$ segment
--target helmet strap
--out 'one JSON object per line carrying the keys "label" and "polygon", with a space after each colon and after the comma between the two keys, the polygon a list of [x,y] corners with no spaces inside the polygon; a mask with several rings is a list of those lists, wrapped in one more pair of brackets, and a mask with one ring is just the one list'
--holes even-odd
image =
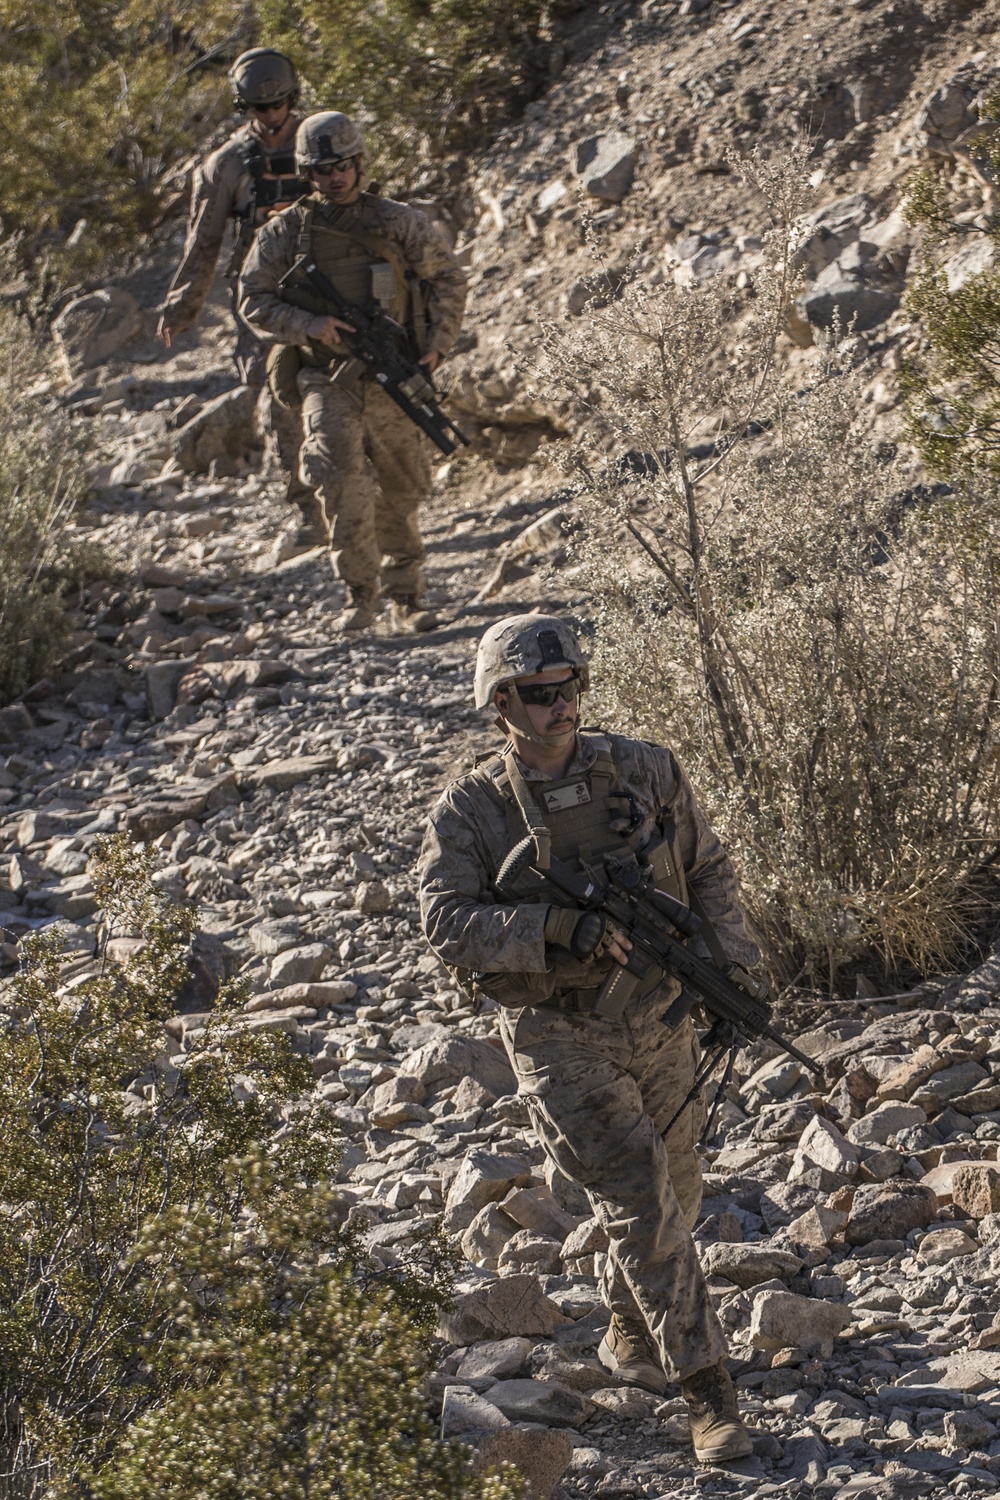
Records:
{"label": "helmet strap", "polygon": [[[558,739],[540,734],[532,726],[530,718],[518,692],[515,684],[511,683],[503,689],[510,701],[507,718],[498,712],[495,722],[497,727],[509,734],[510,729],[515,729],[519,735],[535,744],[551,749],[563,749],[577,733],[581,719],[579,706],[571,729]],[[580,701],[579,695],[577,700],[578,706]]]}

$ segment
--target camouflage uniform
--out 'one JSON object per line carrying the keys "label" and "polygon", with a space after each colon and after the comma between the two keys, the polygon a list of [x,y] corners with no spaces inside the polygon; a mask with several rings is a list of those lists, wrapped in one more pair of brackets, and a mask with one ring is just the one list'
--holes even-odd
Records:
{"label": "camouflage uniform", "polygon": [[[194,176],[185,247],[163,306],[164,315],[181,323],[196,323],[213,282],[218,259],[230,221],[247,212],[253,194],[253,181],[244,157],[249,142],[255,143],[263,154],[265,170],[272,156],[290,157],[292,146],[274,147],[254,131],[251,123],[246,123],[204,161]],[[263,397],[264,420],[272,432],[281,464],[290,477],[287,498],[310,514],[314,509],[310,490],[298,477],[301,430],[295,414],[285,411],[278,403]],[[243,384],[261,392],[266,382],[266,360],[269,347],[238,314],[235,277],[233,281],[233,310],[237,332],[234,359]],[[303,117],[294,113],[289,119],[295,124]]]}
{"label": "camouflage uniform", "polygon": [[253,328],[280,342],[298,345],[306,362],[298,377],[302,406],[301,475],[315,490],[331,527],[333,558],[337,572],[353,590],[378,587],[383,553],[391,559],[380,578],[385,592],[395,599],[422,594],[424,549],[418,526],[418,508],[430,493],[430,465],[421,433],[373,382],[363,379],[348,386],[331,384],[327,360],[309,343],[308,328],[315,314],[284,299],[277,291],[278,282],[295,262],[304,211],[309,206],[318,231],[339,235],[348,247],[353,233],[389,244],[412,275],[426,284],[426,346],[447,354],[459,333],[465,298],[465,276],[441,233],[421,211],[363,192],[356,204],[337,206],[318,194],[276,216],[258,234],[246,260],[240,282],[240,312]]}
{"label": "camouflage uniform", "polygon": [[[727,1353],[722,1331],[708,1297],[690,1230],[701,1202],[701,1174],[695,1146],[705,1119],[700,1100],[688,1108],[671,1130],[666,1128],[691,1088],[700,1048],[690,1019],[672,1031],[660,1020],[680,987],[668,976],[630,1001],[619,1023],[549,1002],[500,1011],[501,1031],[541,1145],[559,1167],[585,1188],[611,1245],[602,1293],[609,1308],[625,1322],[648,1330],[667,1376],[679,1381],[718,1362]],[[554,965],[544,939],[546,900],[498,905],[491,885],[517,833],[508,807],[479,768],[450,786],[432,812],[419,864],[422,922],[431,944],[445,962],[461,970],[509,972],[540,992],[581,984],[580,965],[571,959]],[[675,829],[672,850],[674,891],[684,895],[687,882],[697,892],[731,960],[751,966],[759,956],[745,929],[733,866],[696,802],[690,785],[670,751],[628,738],[582,733],[566,777],[587,775],[609,744],[624,797],[632,797],[640,819],[634,835],[639,849],[658,836],[657,816],[667,807]],[[516,762],[539,806],[550,776]],[[583,982],[600,985],[603,970]]]}

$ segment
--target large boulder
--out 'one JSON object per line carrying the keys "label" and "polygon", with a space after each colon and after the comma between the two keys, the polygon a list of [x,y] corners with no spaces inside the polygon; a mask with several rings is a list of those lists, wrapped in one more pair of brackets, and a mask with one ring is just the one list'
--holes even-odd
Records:
{"label": "large boulder", "polygon": [[956,1208],[976,1220],[983,1220],[987,1215],[1000,1211],[1000,1172],[992,1162],[960,1163],[952,1182],[952,1197]]}
{"label": "large boulder", "polygon": [[210,401],[176,433],[173,456],[186,471],[194,473],[207,472],[212,462],[222,459],[236,460],[245,459],[259,444],[254,417],[255,393],[247,387],[239,386]]}
{"label": "large boulder", "polygon": [[804,216],[798,221],[802,236],[796,254],[796,263],[810,273],[816,275],[837,259],[847,246],[858,238],[861,227],[871,215],[873,202],[865,193],[857,193],[834,201]]}
{"label": "large boulder", "polygon": [[321,942],[308,944],[288,949],[275,956],[271,963],[269,974],[272,988],[278,989],[301,983],[309,983],[320,979],[325,968],[333,956],[333,951]]}
{"label": "large boulder", "polygon": [[895,281],[880,274],[866,274],[862,265],[848,266],[839,258],[821,272],[814,284],[796,299],[796,312],[811,326],[827,330],[838,324],[844,332],[868,330],[887,320],[898,307],[901,299],[901,288]]}
{"label": "large boulder", "polygon": [[503,1201],[504,1211],[524,1229],[557,1238],[561,1243],[576,1226],[577,1220],[563,1211],[556,1202],[550,1190],[546,1186],[537,1185],[528,1189],[514,1188]]}
{"label": "large boulder", "polygon": [[506,1214],[497,1202],[489,1202],[476,1213],[462,1236],[461,1247],[465,1258],[473,1264],[491,1271],[496,1271],[499,1256],[505,1245],[518,1231],[517,1223]]}
{"label": "large boulder", "polygon": [[925,1110],[919,1106],[907,1103],[891,1101],[878,1106],[849,1126],[846,1139],[859,1146],[869,1147],[884,1146],[901,1131],[927,1125],[927,1116]]}
{"label": "large boulder", "polygon": [[541,1422],[549,1426],[576,1427],[593,1413],[594,1405],[586,1395],[552,1381],[521,1379],[498,1381],[484,1392],[484,1400],[497,1407],[511,1421]]}
{"label": "large boulder", "polygon": [[775,1279],[789,1280],[802,1270],[803,1262],[798,1256],[765,1243],[732,1243],[720,1242],[708,1246],[703,1258],[704,1270],[709,1274],[719,1276],[745,1290]]}
{"label": "large boulder", "polygon": [[922,136],[925,148],[935,154],[950,155],[952,143],[967,129],[976,122],[977,115],[974,106],[975,91],[973,87],[952,82],[946,82],[932,93],[918,112],[914,128]]}
{"label": "large boulder", "polygon": [[799,1139],[797,1151],[789,1175],[793,1179],[803,1175],[803,1169],[814,1166],[842,1180],[850,1179],[857,1174],[861,1154],[855,1145],[845,1138],[833,1123],[818,1114],[809,1123]]}
{"label": "large boulder", "polygon": [[121,288],[111,287],[88,293],[68,303],[53,321],[52,330],[57,353],[67,381],[106,362],[144,330],[143,312],[135,298]]}
{"label": "large boulder", "polygon": [[986,1069],[973,1058],[969,1058],[933,1073],[911,1096],[911,1105],[925,1109],[931,1116],[948,1102],[963,1095],[992,1080]]}
{"label": "large boulder", "polygon": [[463,1357],[458,1369],[458,1379],[468,1381],[477,1378],[509,1379],[519,1376],[534,1345],[530,1339],[522,1337],[514,1337],[502,1340],[481,1342],[469,1349]]}
{"label": "large boulder", "polygon": [[780,1181],[767,1188],[760,1198],[760,1212],[770,1233],[789,1224],[815,1204],[816,1191],[801,1181]]}
{"label": "large boulder", "polygon": [[561,1261],[561,1241],[539,1234],[535,1231],[521,1229],[508,1240],[499,1254],[497,1269],[501,1276],[519,1272],[532,1272],[538,1276],[559,1273]]}
{"label": "large boulder", "polygon": [[431,1118],[423,1107],[426,1091],[421,1081],[399,1073],[394,1078],[376,1086],[366,1101],[372,1125],[377,1128],[395,1129],[404,1124],[426,1122]]}
{"label": "large boulder", "polygon": [[467,1204],[475,1214],[488,1203],[501,1201],[513,1188],[526,1186],[530,1181],[532,1173],[531,1165],[521,1158],[497,1154],[481,1149],[473,1149],[467,1155],[449,1190],[445,1206],[448,1210]]}
{"label": "large boulder", "polygon": [[800,1296],[789,1292],[773,1290],[760,1293],[754,1302],[750,1328],[750,1342],[754,1348],[768,1350],[795,1348],[804,1350],[828,1348],[836,1337],[851,1321],[851,1311],[843,1305]]}
{"label": "large boulder", "polygon": [[957,140],[977,123],[979,117],[978,102],[982,90],[996,76],[996,67],[980,68],[971,63],[965,63],[958,69],[926,99],[917,114],[914,124],[915,132],[925,150],[937,155],[951,156]]}
{"label": "large boulder", "polygon": [[504,1278],[476,1288],[457,1297],[452,1307],[440,1316],[439,1335],[455,1345],[467,1346],[480,1341],[494,1341],[517,1336],[550,1338],[557,1328],[567,1325],[571,1321],[560,1313],[555,1303],[542,1293],[536,1276],[525,1273]]}
{"label": "large boulder", "polygon": [[571,1434],[534,1423],[514,1426],[495,1404],[490,1403],[467,1386],[455,1384],[447,1387],[442,1405],[441,1434],[443,1439],[456,1438],[476,1449],[474,1468],[478,1474],[498,1469],[506,1462],[513,1463],[526,1482],[526,1500],[551,1500],[574,1451]]}

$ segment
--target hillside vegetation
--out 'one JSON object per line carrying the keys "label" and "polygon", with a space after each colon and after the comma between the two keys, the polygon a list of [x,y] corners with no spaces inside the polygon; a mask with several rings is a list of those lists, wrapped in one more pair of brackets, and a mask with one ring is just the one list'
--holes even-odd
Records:
{"label": "hillside vegetation", "polygon": [[20,975],[0,999],[0,1115],[5,1143],[0,1230],[0,1483],[5,1500],[78,1500],[88,1495],[107,1500],[236,1500],[255,1491],[288,1500],[410,1500],[518,1500],[518,1484],[471,1474],[466,1449],[436,1441],[422,1391],[437,1310],[448,1297],[449,1271],[432,1244],[415,1247],[407,1265],[388,1271],[367,1256],[334,1177],[339,1135],[331,1112],[310,1096],[312,1070],[281,1032],[255,1028],[239,1015],[240,987],[223,992],[195,1050],[178,1069],[163,1028],[190,977],[187,955],[196,913],[172,904],[150,883],[151,854],[121,838],[102,841],[92,867],[108,934],[132,952],[122,963],[104,953],[100,971],[69,988],[60,980],[59,939],[33,944]]}
{"label": "hillside vegetation", "polygon": [[285,46],[300,67],[308,103],[361,113],[384,164],[418,178],[430,152],[464,145],[537,88],[545,76],[551,5],[544,0],[515,0],[500,9],[484,0],[392,0],[375,7],[352,0],[269,0],[237,8],[217,0],[198,5],[188,0],[114,0],[110,5],[29,5],[20,0],[0,3],[0,47],[4,56],[8,115],[19,123],[0,138],[3,225],[30,262],[40,256],[58,277],[103,262],[118,252],[138,250],[140,240],[184,186],[184,176],[173,171],[229,114],[228,66],[241,50],[259,44]]}
{"label": "hillside vegetation", "polygon": [[0,430],[0,705],[32,685],[47,672],[68,641],[72,624],[63,602],[64,592],[87,561],[96,562],[92,549],[84,549],[69,528],[85,490],[81,437],[60,414],[53,413],[35,386],[46,356],[24,317],[0,305],[0,399],[5,419]]}

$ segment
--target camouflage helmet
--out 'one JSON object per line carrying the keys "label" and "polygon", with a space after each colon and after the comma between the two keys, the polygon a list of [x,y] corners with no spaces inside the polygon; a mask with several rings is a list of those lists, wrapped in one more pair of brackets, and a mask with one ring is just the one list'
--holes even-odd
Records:
{"label": "camouflage helmet", "polygon": [[359,127],[345,114],[338,112],[321,112],[308,117],[298,128],[295,140],[296,167],[300,171],[307,171],[321,163],[358,158],[363,162],[367,154],[364,137]]}
{"label": "camouflage helmet", "polygon": [[477,654],[474,683],[476,708],[484,708],[491,702],[498,687],[517,678],[536,674],[555,667],[570,667],[578,673],[583,691],[589,687],[589,670],[575,633],[567,622],[557,617],[534,614],[523,614],[505,618],[488,628],[481,640]]}
{"label": "camouflage helmet", "polygon": [[253,107],[279,103],[287,99],[293,107],[299,96],[299,83],[296,70],[290,58],[281,52],[270,48],[257,48],[242,53],[235,61],[228,75],[233,91],[234,107],[242,113]]}

